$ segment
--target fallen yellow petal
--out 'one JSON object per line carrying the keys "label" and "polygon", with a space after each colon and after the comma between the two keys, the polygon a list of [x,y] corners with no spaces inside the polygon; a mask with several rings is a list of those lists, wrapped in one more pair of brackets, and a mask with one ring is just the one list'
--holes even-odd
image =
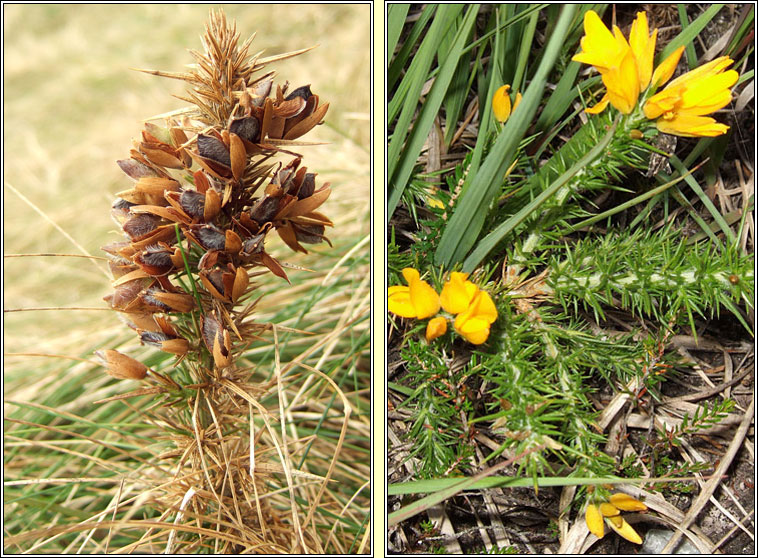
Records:
{"label": "fallen yellow petal", "polygon": [[642,539],[630,524],[624,520],[621,516],[606,518],[611,528],[618,534],[630,542],[637,544],[642,544]]}
{"label": "fallen yellow petal", "polygon": [[593,504],[589,504],[585,511],[585,521],[590,532],[599,538],[603,538],[605,533],[603,517],[598,508],[598,507]]}
{"label": "fallen yellow petal", "polygon": [[642,502],[625,493],[615,493],[610,496],[609,501],[617,508],[624,511],[645,511],[649,508]]}
{"label": "fallen yellow petal", "polygon": [[600,505],[600,510],[603,516],[608,517],[612,517],[620,515],[620,511],[617,507],[609,503],[605,502]]}

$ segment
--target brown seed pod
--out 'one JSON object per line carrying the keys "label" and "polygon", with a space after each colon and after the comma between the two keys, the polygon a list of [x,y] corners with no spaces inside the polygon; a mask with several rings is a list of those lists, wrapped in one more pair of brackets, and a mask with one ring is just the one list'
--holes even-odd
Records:
{"label": "brown seed pod", "polygon": [[232,174],[235,180],[239,181],[242,179],[247,158],[247,154],[245,146],[241,138],[234,133],[229,133],[230,148],[229,152],[230,158],[230,165],[232,170]]}
{"label": "brown seed pod", "polygon": [[231,162],[229,150],[223,143],[222,141],[212,136],[200,134],[197,139],[198,151],[201,156],[207,159],[210,159],[231,169]]}
{"label": "brown seed pod", "polygon": [[303,181],[297,193],[298,199],[304,199],[314,194],[315,188],[315,173],[306,173],[304,177]]}
{"label": "brown seed pod", "polygon": [[226,303],[231,302],[231,288],[227,289],[226,282],[224,277],[225,273],[220,269],[215,269],[211,270],[202,270],[198,273],[201,281],[211,295],[216,299]]}
{"label": "brown seed pod", "polygon": [[189,238],[206,250],[214,250],[223,251],[226,243],[226,234],[214,225],[191,225],[186,233]]}
{"label": "brown seed pod", "polygon": [[136,279],[117,286],[112,294],[108,295],[103,299],[110,303],[113,309],[125,311],[134,304],[134,301],[138,298],[140,294],[151,281],[144,279]]}
{"label": "brown seed pod", "polygon": [[242,246],[241,255],[248,257],[259,253],[263,250],[264,244],[265,234],[259,234],[245,240]]}
{"label": "brown seed pod", "polygon": [[203,220],[207,223],[211,222],[219,213],[221,209],[221,199],[217,191],[211,188],[205,192],[205,198]]}
{"label": "brown seed pod", "polygon": [[280,199],[278,198],[266,195],[257,202],[250,211],[250,217],[260,225],[261,225],[272,220],[279,210]]}
{"label": "brown seed pod", "polygon": [[312,96],[309,99],[304,110],[295,118],[288,122],[289,126],[287,126],[283,139],[288,140],[293,140],[307,133],[317,125],[321,123],[328,109],[329,103],[318,107],[318,96]]}
{"label": "brown seed pod", "polygon": [[126,221],[123,226],[124,232],[128,235],[131,240],[139,240],[155,230],[160,222],[160,218],[150,214],[137,214]]}
{"label": "brown seed pod", "polygon": [[260,132],[261,126],[259,120],[254,116],[248,116],[248,117],[237,119],[232,121],[229,128],[230,132],[235,134],[241,138],[252,143],[257,143],[260,138]]}
{"label": "brown seed pod", "polygon": [[140,266],[148,275],[155,276],[161,276],[166,275],[174,269],[172,258],[175,250],[162,242],[155,245],[148,246],[146,249],[134,256],[134,262]]}
{"label": "brown seed pod", "polygon": [[292,91],[288,96],[287,94],[286,100],[290,100],[296,97],[300,97],[306,102],[312,95],[310,88],[310,84],[301,86]]}
{"label": "brown seed pod", "polygon": [[151,295],[153,299],[165,305],[172,311],[183,313],[191,312],[195,307],[195,300],[192,295],[180,292],[174,293],[156,289],[152,289]]}
{"label": "brown seed pod", "polygon": [[142,343],[154,346],[165,352],[183,356],[189,351],[189,341],[180,337],[174,337],[162,332],[145,331],[140,333],[140,339]]}
{"label": "brown seed pod", "polygon": [[242,245],[242,241],[237,233],[230,229],[227,229],[225,233],[225,243],[224,250],[229,254],[234,255],[240,252]]}
{"label": "brown seed pod", "polygon": [[156,177],[161,175],[149,166],[133,158],[131,159],[118,160],[117,163],[124,173],[126,174],[131,178],[137,180],[144,177]]}
{"label": "brown seed pod", "polygon": [[201,219],[204,214],[205,196],[195,191],[186,190],[181,193],[179,201],[180,206],[188,215],[194,219]]}
{"label": "brown seed pod", "polygon": [[215,363],[218,368],[225,368],[231,364],[231,338],[228,331],[223,328],[221,322],[215,314],[212,314],[201,317],[201,326],[204,343],[213,357]]}

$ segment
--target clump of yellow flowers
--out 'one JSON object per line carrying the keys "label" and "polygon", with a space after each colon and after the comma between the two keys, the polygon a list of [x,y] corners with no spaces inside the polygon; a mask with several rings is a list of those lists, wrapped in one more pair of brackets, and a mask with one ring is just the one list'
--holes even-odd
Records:
{"label": "clump of yellow flowers", "polygon": [[404,268],[402,273],[408,285],[388,287],[388,307],[389,311],[403,318],[425,319],[433,316],[443,309],[447,315],[436,316],[427,323],[426,334],[427,341],[431,341],[446,333],[448,319],[452,320],[455,331],[471,343],[477,345],[483,344],[489,336],[491,324],[496,321],[498,314],[494,303],[489,294],[470,281],[466,273],[452,272],[450,278],[444,285],[440,295],[426,282],[422,280],[418,271],[412,268]]}
{"label": "clump of yellow flowers", "polygon": [[591,65],[599,72],[607,91],[601,101],[586,112],[598,113],[604,110],[609,103],[622,113],[628,115],[639,108],[638,102],[642,96],[641,108],[645,118],[655,121],[656,128],[663,133],[689,137],[716,136],[726,133],[729,127],[706,116],[726,106],[731,100],[731,88],[739,77],[735,70],[724,71],[734,62],[729,58],[722,56],[674,79],[660,92],[655,91],[672,77],[684,49],[680,46],[653,71],[653,61],[658,29],[649,34],[646,12],[639,12],[631,28],[628,42],[618,27],[614,25],[612,33],[593,10],[585,13],[584,24],[585,34],[580,43],[582,51],[574,56],[573,60]]}
{"label": "clump of yellow flowers", "polygon": [[605,534],[604,524],[606,523],[617,533],[624,538],[636,544],[642,544],[642,538],[621,515],[621,511],[646,511],[647,507],[644,503],[624,493],[613,493],[607,501],[599,502],[593,501],[588,504],[585,511],[585,521],[590,532],[602,539]]}

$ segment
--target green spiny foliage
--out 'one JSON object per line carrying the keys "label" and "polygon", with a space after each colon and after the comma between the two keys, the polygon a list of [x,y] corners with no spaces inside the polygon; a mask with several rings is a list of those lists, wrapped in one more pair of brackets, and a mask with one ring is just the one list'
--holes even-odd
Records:
{"label": "green spiny foliage", "polygon": [[553,290],[556,298],[565,307],[572,306],[575,312],[579,305],[594,312],[596,319],[604,319],[603,307],[616,306],[631,311],[635,316],[651,317],[666,324],[671,317],[685,315],[694,332],[694,316],[709,317],[718,316],[722,308],[726,308],[750,330],[737,307],[741,303],[751,304],[753,296],[753,258],[739,254],[738,250],[728,247],[720,253],[712,244],[702,243],[690,247],[671,229],[657,232],[637,230],[631,233],[624,231],[597,238],[585,238],[551,257],[547,283]]}

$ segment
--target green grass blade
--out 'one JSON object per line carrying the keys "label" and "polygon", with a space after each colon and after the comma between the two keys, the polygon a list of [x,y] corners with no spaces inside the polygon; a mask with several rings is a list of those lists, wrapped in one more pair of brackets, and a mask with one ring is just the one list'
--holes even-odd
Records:
{"label": "green grass blade", "polygon": [[516,70],[512,81],[514,91],[521,87],[526,73],[526,68],[530,57],[538,20],[539,12],[534,11],[530,16],[521,38],[521,42]]}
{"label": "green grass blade", "polygon": [[463,264],[463,271],[472,271],[481,261],[501,240],[538,209],[546,200],[557,192],[572,178],[581,170],[600,156],[610,143],[616,130],[617,121],[608,131],[600,142],[548,187],[517,213],[504,222],[484,238],[476,247]]}
{"label": "green grass blade", "polygon": [[388,150],[388,176],[392,177],[396,162],[403,145],[420,97],[423,86],[428,77],[439,44],[444,33],[452,23],[453,19],[449,10],[443,6],[437,12],[428,31],[424,37],[415,54],[406,73],[389,102],[387,119],[389,128],[393,130]]}
{"label": "green grass blade", "polygon": [[[388,159],[389,195],[387,215],[391,216],[410,177],[434,119],[439,111],[442,101],[450,83],[467,40],[475,22],[479,6],[473,4],[469,8],[459,29],[449,55],[442,64],[439,72],[406,142],[401,141],[405,134],[401,132],[394,134],[388,149]],[[460,6],[442,5],[439,12],[440,28],[447,29],[459,11]],[[405,126],[406,130],[415,109],[415,102],[411,103],[412,96],[407,96],[408,102],[404,108],[408,122]],[[402,130],[403,119],[401,117],[395,131]],[[439,40],[438,36],[433,42],[437,44]],[[432,51],[426,55],[433,55]],[[401,150],[405,142],[405,147]]]}
{"label": "green grass blade", "polygon": [[[690,70],[694,69],[697,65],[697,56],[695,51],[693,42],[691,41],[685,45],[685,52],[688,66]],[[677,6],[680,23],[684,32],[690,25],[688,16],[686,11],[688,5],[679,3]]]}
{"label": "green grass blade", "polygon": [[[623,479],[607,476],[605,477],[538,477],[537,482],[538,487],[601,485],[608,484],[612,485],[662,482],[680,482],[688,477],[640,479],[627,478]],[[462,478],[434,478],[421,480],[390,484],[387,492],[389,496],[430,493],[435,493],[450,487],[459,482]],[[470,486],[468,490],[483,490],[502,487],[516,488],[521,487],[534,487],[534,480],[530,477],[492,476],[480,480]]]}
{"label": "green grass blade", "polygon": [[533,120],[542,99],[547,78],[564,45],[564,40],[576,9],[575,5],[564,5],[555,32],[545,49],[545,54],[529,87],[523,96],[521,103],[508,120],[486,160],[472,178],[469,172],[470,186],[460,201],[441,238],[435,257],[435,264],[450,267],[465,257],[478,238],[490,205],[497,194],[503,176],[506,170],[512,163],[516,150],[526,131]]}
{"label": "green grass blade", "polygon": [[715,207],[713,203],[703,190],[695,179],[691,175],[680,159],[674,155],[669,160],[672,166],[680,172],[684,176],[684,180],[697,196],[709,212],[724,234],[730,244],[735,243],[735,237],[734,233],[724,219],[720,211]]}
{"label": "green grass blade", "polygon": [[658,58],[658,62],[662,61],[679,47],[686,45],[694,40],[697,36],[705,27],[717,14],[724,6],[724,4],[714,4],[696,19],[664,48]]}
{"label": "green grass blade", "polygon": [[[403,72],[406,63],[412,52],[416,50],[418,43],[422,36],[427,24],[437,9],[437,5],[427,5],[421,13],[418,19],[413,26],[403,45],[389,65],[387,80],[387,87],[388,91],[392,90]],[[390,118],[387,122],[391,122]]]}
{"label": "green grass blade", "polygon": [[398,42],[410,5],[408,4],[390,4],[387,9],[387,61],[391,60]]}

